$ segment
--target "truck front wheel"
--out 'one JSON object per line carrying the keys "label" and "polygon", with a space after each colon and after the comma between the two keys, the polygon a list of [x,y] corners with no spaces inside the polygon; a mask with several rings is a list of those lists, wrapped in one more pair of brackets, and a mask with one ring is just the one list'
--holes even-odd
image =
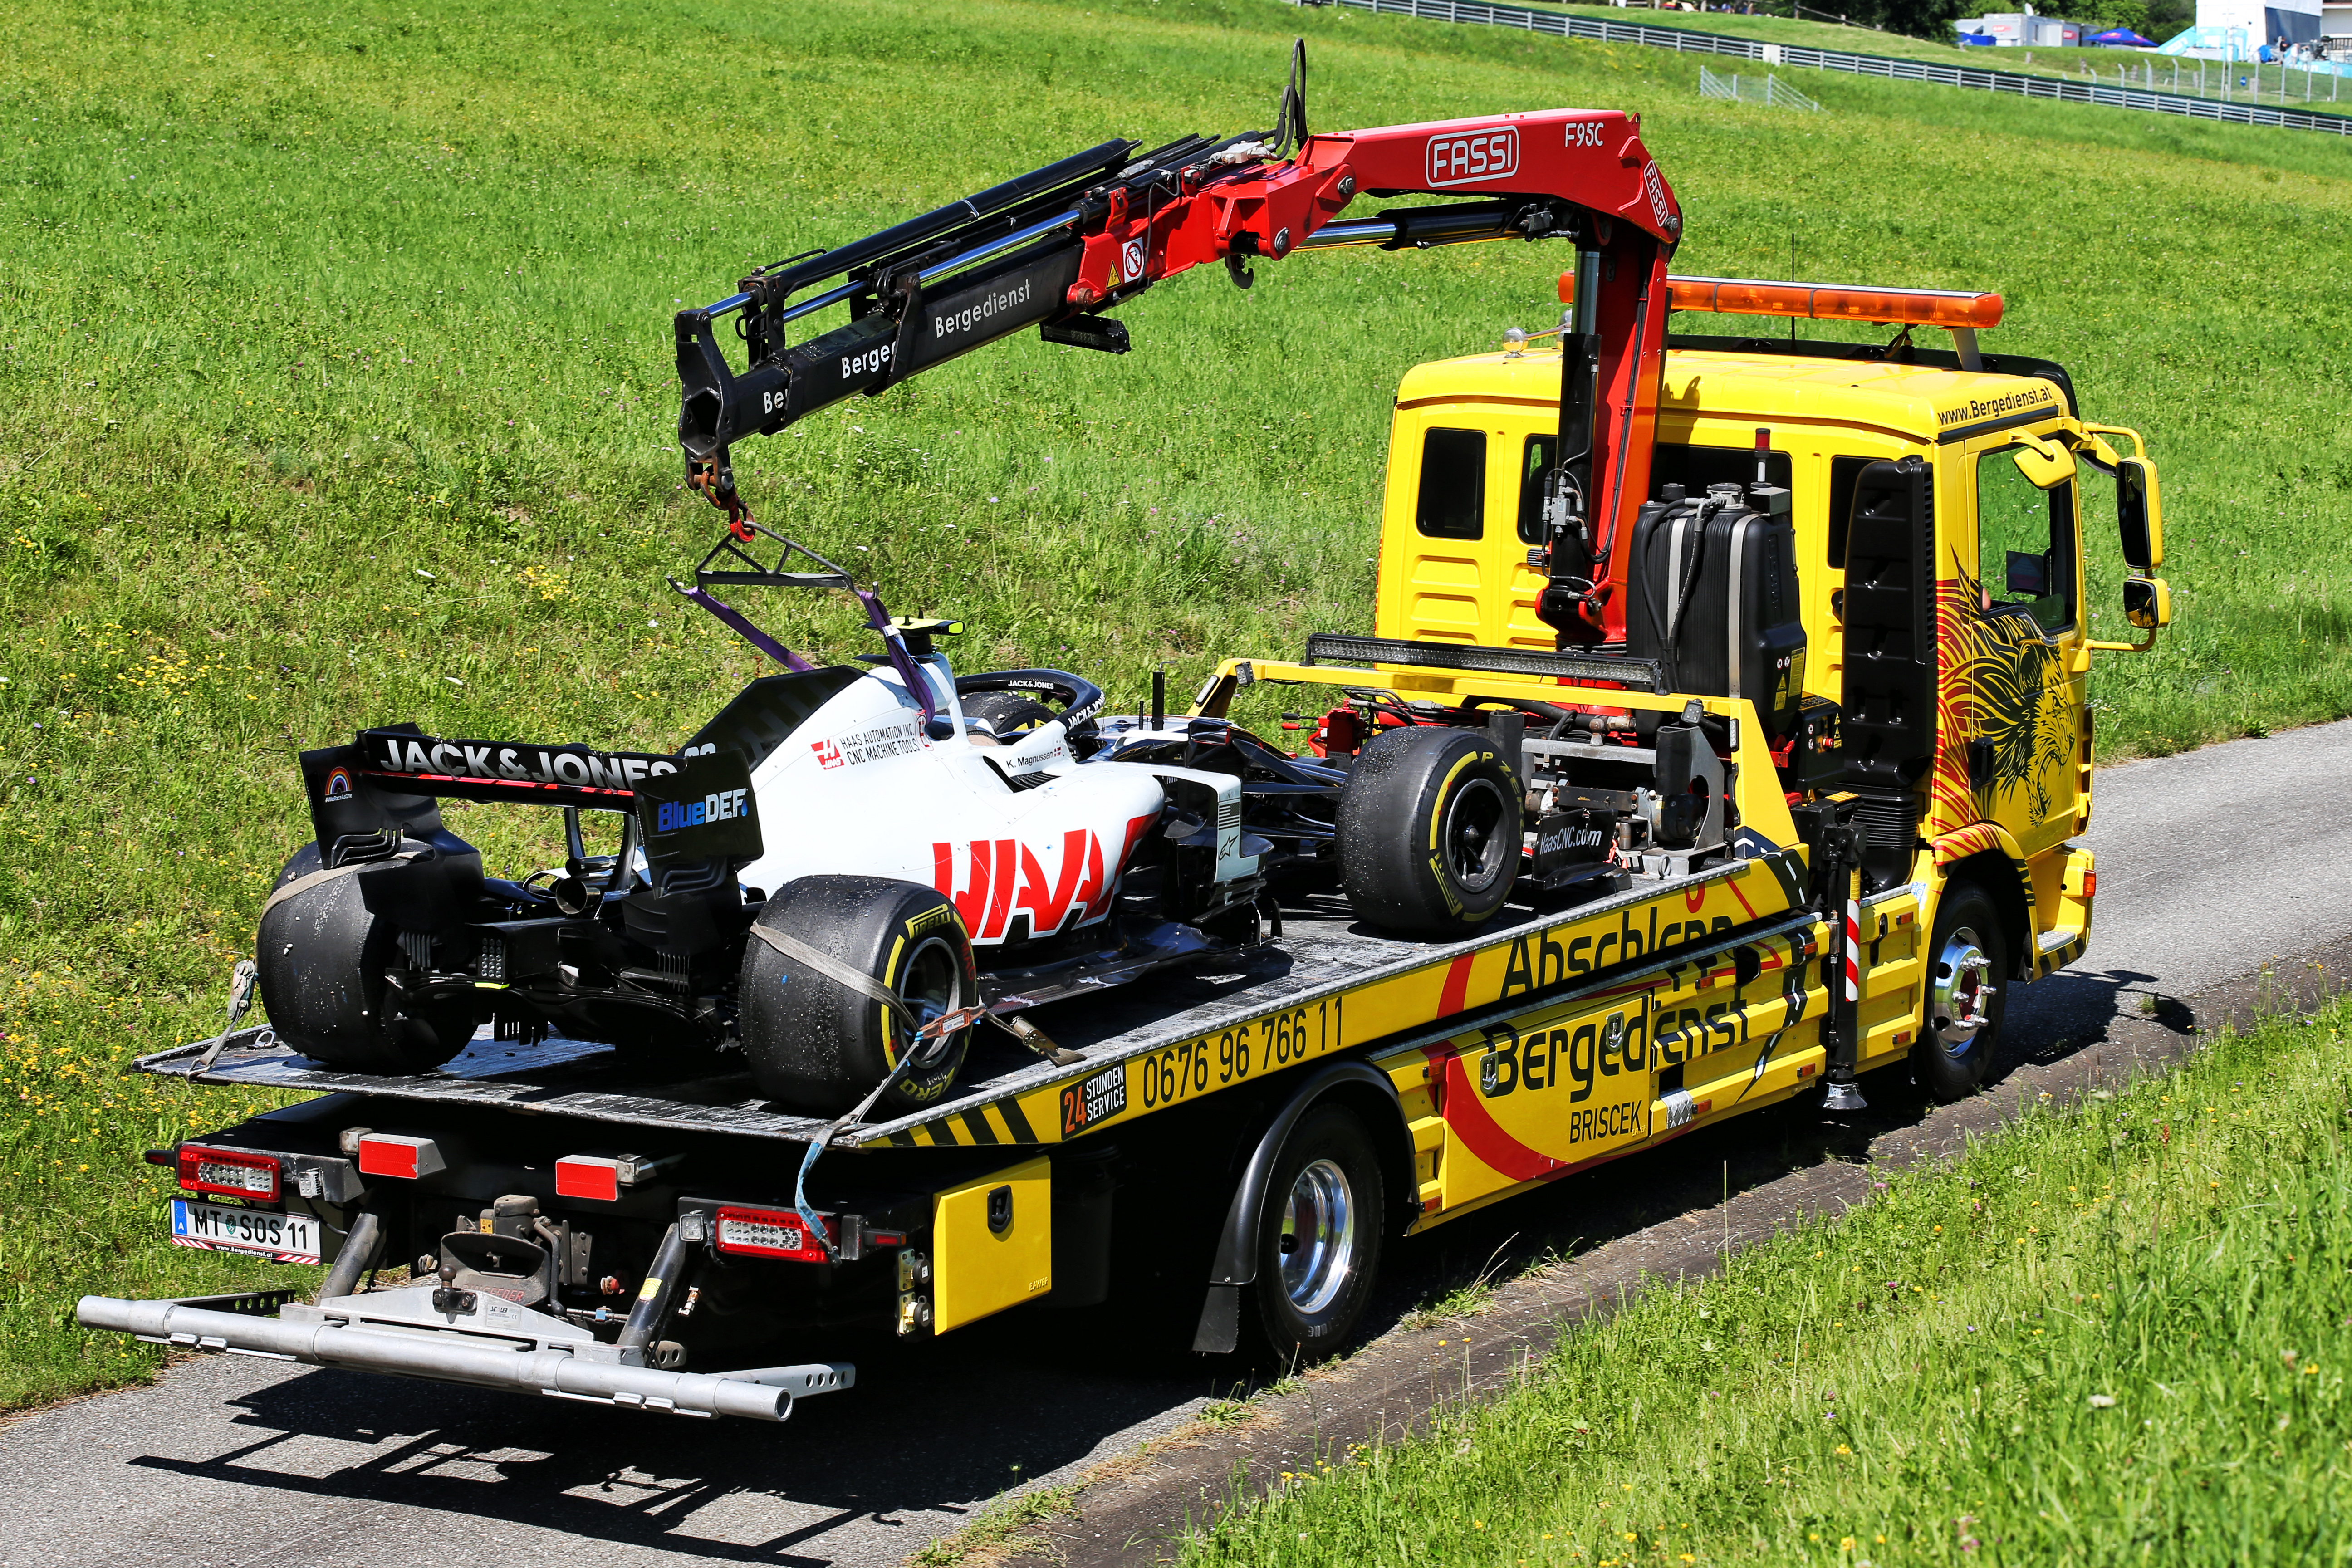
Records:
{"label": "truck front wheel", "polygon": [[1379,1266],[1388,1211],[1379,1161],[1360,1121],[1342,1107],[1328,1104],[1310,1110],[1293,1129],[1270,1173],[1258,1227],[1255,1280],[1252,1287],[1256,1327],[1274,1359],[1286,1366],[1321,1359],[1341,1347],[1368,1306]]}
{"label": "truck front wheel", "polygon": [[1992,898],[1972,883],[1957,882],[1948,887],[1940,898],[1927,959],[1926,1020],[1913,1050],[1917,1079],[1937,1101],[1949,1104],[1972,1095],[1983,1082],[1998,1044],[2005,1005],[2002,957],[2008,951],[2000,916]]}

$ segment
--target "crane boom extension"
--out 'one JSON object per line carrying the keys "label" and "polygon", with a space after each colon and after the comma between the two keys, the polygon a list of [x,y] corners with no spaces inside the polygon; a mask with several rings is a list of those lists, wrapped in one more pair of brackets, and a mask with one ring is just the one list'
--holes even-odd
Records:
{"label": "crane boom extension", "polygon": [[[1645,495],[1664,345],[1667,263],[1683,227],[1674,196],[1640,139],[1637,118],[1617,112],[1554,110],[1310,136],[1285,100],[1300,144],[1286,156],[1271,133],[1186,138],[1144,153],[1134,142],[1111,141],[848,245],[790,258],[747,276],[732,297],[677,314],[676,341],[683,398],[678,433],[691,483],[737,520],[746,515],[729,467],[729,445],[751,434],[770,435],[851,394],[876,395],[917,374],[1030,326],[1053,342],[1126,353],[1127,331],[1105,311],[1167,278],[1220,259],[1245,289],[1248,260],[1349,245],[1406,249],[1507,238],[1566,237],[1577,247],[1575,310],[1564,333],[1559,447],[1548,494],[1548,586],[1538,613],[1570,643],[1622,638],[1625,563],[1614,548]],[[1382,199],[1411,194],[1472,198],[1340,220],[1359,195]],[[790,325],[835,305],[847,306],[848,321],[793,344]],[[722,348],[719,322],[731,315],[746,348],[747,368],[738,375]]]}

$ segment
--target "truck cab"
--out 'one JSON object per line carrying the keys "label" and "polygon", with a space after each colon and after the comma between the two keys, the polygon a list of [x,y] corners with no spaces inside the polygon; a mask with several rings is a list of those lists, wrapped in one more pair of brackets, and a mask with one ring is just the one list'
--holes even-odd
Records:
{"label": "truck cab", "polygon": [[[1648,494],[1759,480],[1789,491],[1805,644],[1803,691],[1839,710],[1865,843],[1865,889],[1937,888],[1965,861],[2000,904],[2015,942],[2005,969],[2019,981],[2051,972],[2084,951],[2095,884],[2089,854],[2070,843],[2089,822],[2093,728],[2086,680],[2095,647],[2088,630],[2082,488],[2102,469],[2118,484],[2129,618],[2152,637],[2163,614],[2164,584],[2140,574],[2161,563],[2152,465],[2137,433],[2084,421],[2065,370],[2048,362],[1895,346],[1754,339],[1675,337],[1664,362]],[[1377,588],[1377,634],[1405,641],[1550,650],[1556,635],[1535,613],[1544,589],[1542,492],[1557,446],[1559,354],[1515,343],[1505,351],[1423,364],[1404,376],[1395,403]],[[1865,765],[1858,742],[1893,719],[1905,734]],[[1451,691],[1462,678],[1398,670],[1398,687]]]}

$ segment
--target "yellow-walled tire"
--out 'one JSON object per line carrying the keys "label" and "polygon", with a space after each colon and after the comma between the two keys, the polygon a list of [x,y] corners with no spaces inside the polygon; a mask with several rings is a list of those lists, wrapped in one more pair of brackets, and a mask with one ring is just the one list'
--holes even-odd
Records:
{"label": "yellow-walled tire", "polygon": [[[850,1109],[890,1072],[912,1036],[883,1004],[778,951],[754,936],[747,941],[738,994],[740,1031],[751,1075],[764,1096],[805,1114],[834,1116]],[[954,906],[932,888],[887,879],[828,874],[794,880],[768,900],[758,920],[899,994],[923,1020],[979,1002],[979,984],[969,936]],[[963,1064],[971,1031],[968,1028],[926,1045],[917,1062],[877,1107],[889,1115],[918,1111],[945,1098]]]}
{"label": "yellow-walled tire", "polygon": [[1522,863],[1521,786],[1503,756],[1481,731],[1426,726],[1389,731],[1365,746],[1341,795],[1336,824],[1341,885],[1357,917],[1368,923],[1404,934],[1434,937],[1462,936],[1476,931],[1504,905]]}

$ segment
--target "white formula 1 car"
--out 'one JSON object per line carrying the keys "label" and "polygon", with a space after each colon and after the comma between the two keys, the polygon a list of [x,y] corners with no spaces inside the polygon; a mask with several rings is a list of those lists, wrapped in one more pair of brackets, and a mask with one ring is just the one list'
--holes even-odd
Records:
{"label": "white formula 1 car", "polygon": [[[1100,690],[1068,672],[1028,669],[956,677],[932,640],[951,623],[892,621],[877,595],[795,542],[750,523],[708,555],[687,594],[787,669],[751,682],[675,755],[434,738],[407,726],[362,731],[352,744],[301,754],[316,837],[287,864],[264,910],[257,955],[262,997],[279,1037],[322,1062],[360,1071],[413,1073],[438,1067],[488,1022],[513,1039],[557,1033],[709,1068],[711,1052],[740,1050],[761,1091],[799,1110],[836,1114],[877,1088],[900,1110],[935,1102],[953,1083],[975,1026],[1045,1002],[1260,940],[1276,872],[1357,860],[1346,885],[1362,919],[1423,931],[1475,923],[1501,904],[1519,859],[1518,787],[1507,762],[1476,731],[1434,728],[1387,736],[1349,768],[1290,756],[1222,720],[1104,717]],[[730,584],[839,588],[856,595],[885,651],[864,666],[812,667],[709,592]],[[516,881],[484,875],[479,854],[443,826],[438,798],[538,803],[566,811],[567,862]],[[583,813],[622,814],[617,853],[588,852]],[[1433,810],[1446,830],[1446,864],[1412,850],[1431,841]],[[772,567],[742,550],[763,534],[782,547]],[[1481,812],[1445,809],[1469,779]],[[798,555],[820,570],[785,572]]]}

